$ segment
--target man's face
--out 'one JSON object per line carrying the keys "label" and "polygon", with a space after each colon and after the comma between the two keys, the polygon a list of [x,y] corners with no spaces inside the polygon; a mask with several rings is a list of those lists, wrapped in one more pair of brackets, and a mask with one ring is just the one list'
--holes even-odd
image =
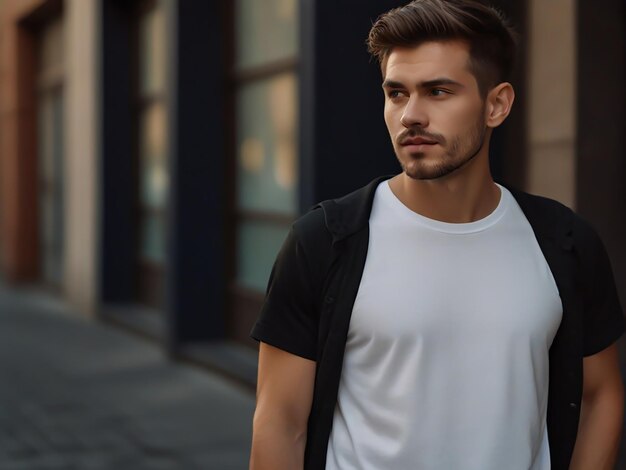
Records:
{"label": "man's face", "polygon": [[442,178],[462,167],[482,150],[486,132],[484,101],[481,97],[475,77],[469,70],[469,48],[464,42],[451,41],[447,42],[428,42],[414,48],[394,48],[388,58],[384,72],[385,109],[384,114],[396,155],[405,173],[411,178],[423,180]]}

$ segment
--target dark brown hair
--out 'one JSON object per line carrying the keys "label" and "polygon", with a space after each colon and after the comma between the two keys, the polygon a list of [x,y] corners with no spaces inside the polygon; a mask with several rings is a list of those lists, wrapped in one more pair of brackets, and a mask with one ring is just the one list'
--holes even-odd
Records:
{"label": "dark brown hair", "polygon": [[500,11],[474,0],[415,0],[410,3],[382,14],[376,21],[370,31],[367,41],[368,50],[379,62],[384,69],[388,57],[394,47],[415,47],[425,42],[434,41],[462,40],[468,43],[470,56],[469,69],[476,78],[481,95],[485,97],[488,91],[497,84],[510,80],[517,50],[517,35]]}

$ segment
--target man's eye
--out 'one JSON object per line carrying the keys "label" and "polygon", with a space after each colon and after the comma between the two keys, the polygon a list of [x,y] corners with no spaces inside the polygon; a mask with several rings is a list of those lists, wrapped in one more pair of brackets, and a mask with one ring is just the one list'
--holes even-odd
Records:
{"label": "man's eye", "polygon": [[431,91],[431,95],[434,96],[443,96],[447,94],[449,94],[448,91],[441,89],[432,89]]}
{"label": "man's eye", "polygon": [[400,97],[401,93],[401,91],[397,90],[391,90],[388,94],[389,98],[394,99]]}

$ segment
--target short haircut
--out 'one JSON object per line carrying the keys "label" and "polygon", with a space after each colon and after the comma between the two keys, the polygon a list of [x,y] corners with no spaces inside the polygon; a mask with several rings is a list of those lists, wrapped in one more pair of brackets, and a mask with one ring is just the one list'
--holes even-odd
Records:
{"label": "short haircut", "polygon": [[368,50],[379,62],[384,71],[387,59],[395,47],[416,47],[426,42],[461,40],[469,45],[469,70],[475,76],[481,96],[485,97],[490,89],[502,82],[509,81],[515,64],[518,36],[502,13],[475,0],[415,0],[404,6],[393,9],[381,15],[372,26],[367,41]]}

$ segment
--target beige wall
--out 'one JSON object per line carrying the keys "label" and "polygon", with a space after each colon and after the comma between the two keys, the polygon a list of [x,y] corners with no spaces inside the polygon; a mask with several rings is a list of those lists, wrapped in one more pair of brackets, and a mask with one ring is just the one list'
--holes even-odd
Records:
{"label": "beige wall", "polygon": [[64,290],[68,301],[84,313],[91,314],[95,311],[97,294],[97,196],[98,140],[97,61],[99,47],[98,42],[97,0],[65,0],[66,54],[65,97],[66,101],[65,132],[65,281]]}
{"label": "beige wall", "polygon": [[529,0],[528,65],[528,112],[527,116],[528,141],[527,190],[533,193],[544,195],[558,200],[571,207],[575,204],[576,153],[575,148],[576,126],[576,11],[575,0]]}

